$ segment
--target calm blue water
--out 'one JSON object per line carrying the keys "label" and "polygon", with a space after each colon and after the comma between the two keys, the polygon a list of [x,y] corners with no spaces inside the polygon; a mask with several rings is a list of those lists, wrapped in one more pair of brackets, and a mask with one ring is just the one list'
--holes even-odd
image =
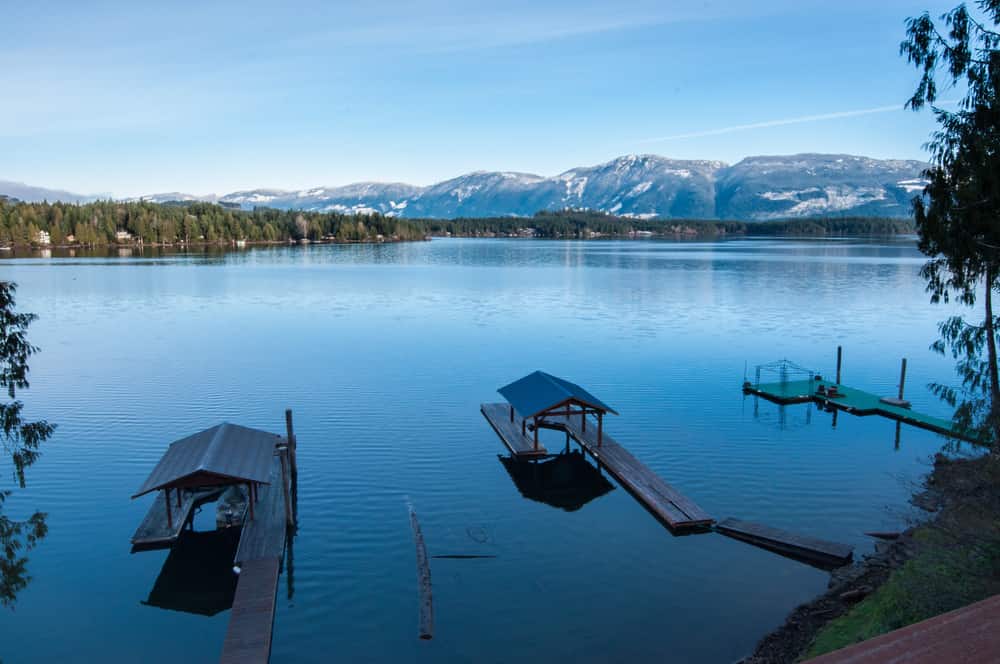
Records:
{"label": "calm blue water", "polygon": [[[900,357],[910,358],[906,392],[916,409],[947,416],[924,385],[953,376],[950,363],[926,350],[946,309],[928,304],[913,242],[743,240],[706,243],[447,240],[399,245],[290,247],[208,256],[13,259],[0,262],[0,277],[20,283],[19,306],[39,314],[30,338],[44,350],[33,359],[27,410],[60,426],[6,509],[14,517],[47,510],[51,532],[30,555],[31,581],[12,610],[0,610],[0,656],[6,664],[39,661],[217,661],[230,613],[207,617],[145,606],[167,552],[129,553],[129,538],[152,499],[129,500],[170,441],[225,420],[282,433],[284,408],[293,408],[299,443],[301,528],[293,547],[293,596],[282,574],[272,662],[507,661],[527,660],[729,662],[745,654],[794,607],[826,588],[827,574],[716,534],[674,538],[620,487],[570,513],[521,496],[497,457],[504,449],[479,412],[479,402],[499,400],[495,388],[539,368],[581,383],[620,411],[606,429],[656,471],[718,518],[735,516],[871,549],[862,531],[897,527],[906,517],[909,488],[943,441],[931,433],[904,427],[899,450],[894,447],[895,423],[879,418],[832,417],[803,405],[784,409],[741,395],[744,366],[787,358],[832,375],[837,344],[845,346],[844,383],[883,393],[895,392]],[[417,584],[406,498],[420,516],[429,554],[495,554],[491,559],[431,561],[437,628],[433,642],[417,640]]]}

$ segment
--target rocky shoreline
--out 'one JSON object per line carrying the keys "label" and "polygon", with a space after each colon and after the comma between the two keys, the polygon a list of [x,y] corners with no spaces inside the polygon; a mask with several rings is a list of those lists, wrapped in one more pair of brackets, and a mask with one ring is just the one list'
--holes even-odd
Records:
{"label": "rocky shoreline", "polygon": [[809,649],[822,629],[874,592],[888,580],[893,572],[920,553],[921,547],[914,535],[916,531],[948,518],[949,509],[963,504],[982,488],[975,480],[966,481],[964,475],[975,477],[979,467],[987,462],[985,458],[954,460],[938,453],[934,459],[934,469],[925,477],[924,487],[911,498],[912,505],[934,514],[934,518],[897,533],[887,533],[875,538],[874,551],[863,555],[859,561],[831,571],[827,592],[793,610],[783,624],[760,641],[752,654],[741,660],[736,664],[776,664],[798,661]]}

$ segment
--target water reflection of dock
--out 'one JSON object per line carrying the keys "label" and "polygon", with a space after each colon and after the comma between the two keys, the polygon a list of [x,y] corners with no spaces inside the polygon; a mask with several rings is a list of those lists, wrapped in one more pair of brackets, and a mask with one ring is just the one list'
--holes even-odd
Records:
{"label": "water reflection of dock", "polygon": [[613,491],[614,487],[601,472],[586,460],[582,452],[570,451],[539,461],[529,461],[510,456],[497,456],[523,497],[571,512],[578,510],[591,501]]}

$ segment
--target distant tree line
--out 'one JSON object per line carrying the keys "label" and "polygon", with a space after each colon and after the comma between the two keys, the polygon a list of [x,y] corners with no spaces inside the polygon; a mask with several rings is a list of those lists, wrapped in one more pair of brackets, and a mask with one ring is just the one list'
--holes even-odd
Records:
{"label": "distant tree line", "polygon": [[377,214],[363,215],[278,210],[266,208],[244,211],[202,202],[159,204],[148,202],[125,202],[103,201],[82,204],[60,203],[28,203],[0,198],[0,244],[21,246],[39,243],[43,231],[52,245],[75,244],[90,246],[126,243],[163,244],[190,243],[225,243],[241,240],[251,242],[321,241],[362,242],[423,239],[425,234],[420,224]]}
{"label": "distant tree line", "polygon": [[545,238],[629,237],[638,234],[651,234],[655,236],[692,236],[707,237],[731,235],[770,235],[816,236],[825,235],[890,235],[914,233],[913,220],[903,218],[847,217],[806,218],[760,222],[687,219],[642,219],[616,216],[589,210],[540,211],[532,217],[459,218],[450,220],[424,220],[420,222],[429,234],[469,237],[510,236],[529,236]]}
{"label": "distant tree line", "polygon": [[301,241],[367,242],[421,240],[428,235],[468,237],[498,237],[525,236],[545,238],[586,239],[597,237],[627,237],[639,235],[715,237],[730,235],[889,235],[914,232],[913,222],[907,219],[864,217],[813,218],[760,222],[684,219],[639,219],[586,210],[542,211],[531,217],[458,218],[450,220],[393,218],[378,213],[355,215],[287,210],[259,207],[250,212],[205,202],[177,202],[167,203],[102,201],[83,204],[61,203],[28,203],[0,197],[0,245],[24,246],[42,243],[43,232],[49,244],[93,246],[140,243],[151,245],[194,244],[219,244],[240,241],[255,243]]}

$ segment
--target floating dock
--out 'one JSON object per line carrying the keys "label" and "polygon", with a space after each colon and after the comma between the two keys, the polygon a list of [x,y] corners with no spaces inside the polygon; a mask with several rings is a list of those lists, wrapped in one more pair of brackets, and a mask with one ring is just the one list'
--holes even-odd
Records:
{"label": "floating dock", "polygon": [[[812,402],[859,416],[880,415],[909,425],[969,441],[975,441],[974,437],[956,429],[951,421],[916,412],[908,408],[888,403],[877,395],[830,381],[812,379],[756,384],[744,384],[744,393],[757,395],[775,403],[786,405]],[[828,396],[829,387],[834,385],[839,396]],[[825,393],[821,394],[818,389],[822,386]]]}
{"label": "floating dock", "polygon": [[846,545],[801,535],[776,528],[731,518],[727,518],[716,525],[716,530],[723,534],[790,557],[826,568],[836,567],[849,563],[853,556],[853,546]]}

